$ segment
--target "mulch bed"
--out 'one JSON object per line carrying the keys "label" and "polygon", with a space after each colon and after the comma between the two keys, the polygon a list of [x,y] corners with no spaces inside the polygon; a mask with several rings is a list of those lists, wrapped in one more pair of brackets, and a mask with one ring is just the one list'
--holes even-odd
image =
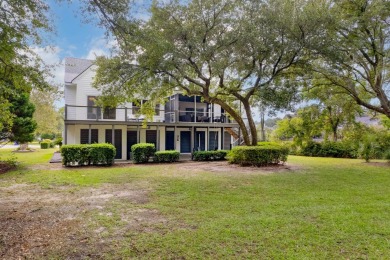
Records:
{"label": "mulch bed", "polygon": [[0,174],[6,173],[8,171],[15,168],[15,167],[9,165],[9,164],[2,162],[0,162]]}

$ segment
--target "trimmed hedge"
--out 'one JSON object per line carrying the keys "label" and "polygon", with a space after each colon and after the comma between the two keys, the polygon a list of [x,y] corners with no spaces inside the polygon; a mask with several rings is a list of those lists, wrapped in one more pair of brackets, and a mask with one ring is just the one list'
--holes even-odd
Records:
{"label": "trimmed hedge", "polygon": [[133,157],[133,161],[136,163],[146,163],[148,162],[150,157],[154,155],[155,151],[156,151],[155,146],[153,143],[139,143],[131,146],[131,150]]}
{"label": "trimmed hedge", "polygon": [[229,162],[234,164],[238,164],[242,166],[263,166],[277,164],[286,162],[289,151],[289,148],[274,144],[266,144],[259,146],[237,146],[232,149],[229,154],[229,159],[228,157]]}
{"label": "trimmed hedge", "polygon": [[319,157],[323,157],[346,158],[356,158],[357,156],[357,150],[352,147],[349,145],[342,142],[332,142],[328,141],[320,143],[314,142],[315,141],[311,141],[304,145],[301,151],[301,155],[308,156]]}
{"label": "trimmed hedge", "polygon": [[40,144],[40,148],[43,149],[48,149],[50,146],[50,142],[48,142],[42,141]]}
{"label": "trimmed hedge", "polygon": [[227,155],[227,151],[223,150],[219,150],[215,151],[195,151],[193,154],[193,160],[196,161],[209,161],[224,160]]}
{"label": "trimmed hedge", "polygon": [[152,159],[156,162],[167,162],[172,163],[170,162],[175,162],[179,161],[180,152],[179,152],[175,150],[169,150],[165,151],[160,151],[156,152],[154,158]]}
{"label": "trimmed hedge", "polygon": [[109,166],[113,164],[116,153],[116,150],[114,146],[110,144],[81,144],[79,145],[63,145],[60,150],[63,159],[62,161],[63,165],[68,166],[98,165],[107,165]]}

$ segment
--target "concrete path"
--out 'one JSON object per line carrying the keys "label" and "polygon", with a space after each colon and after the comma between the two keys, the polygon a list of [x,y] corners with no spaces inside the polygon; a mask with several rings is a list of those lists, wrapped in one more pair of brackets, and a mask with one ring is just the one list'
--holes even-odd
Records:
{"label": "concrete path", "polygon": [[52,157],[50,161],[48,162],[53,163],[62,163],[62,158],[61,153],[59,153],[55,152]]}

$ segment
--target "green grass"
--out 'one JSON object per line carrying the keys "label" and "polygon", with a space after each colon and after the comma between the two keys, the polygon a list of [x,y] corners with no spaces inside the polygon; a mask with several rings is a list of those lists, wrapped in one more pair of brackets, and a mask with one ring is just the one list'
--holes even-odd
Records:
{"label": "green grass", "polygon": [[52,156],[55,151],[58,151],[58,148],[42,149],[37,148],[34,152],[24,152],[26,153],[18,152],[12,152],[16,149],[0,149],[0,158],[4,159],[9,158],[13,153],[17,158],[18,162],[19,162],[23,165],[31,165],[35,164],[48,163]]}
{"label": "green grass", "polygon": [[[73,185],[79,187],[98,185],[105,183],[122,183],[143,182],[153,189],[150,202],[141,207],[158,210],[168,221],[166,225],[157,224],[148,232],[140,232],[136,230],[126,230],[122,238],[116,242],[117,249],[108,254],[106,258],[197,258],[222,259],[226,258],[285,259],[332,259],[336,258],[351,259],[387,259],[390,255],[390,167],[373,163],[368,164],[360,160],[300,157],[290,156],[288,161],[295,166],[294,170],[261,175],[249,174],[217,174],[210,172],[199,172],[195,173],[179,172],[176,165],[159,165],[103,168],[103,167],[67,169],[53,171],[21,169],[0,176],[0,182],[4,184],[14,182],[37,183],[45,187],[55,187],[55,185]],[[126,201],[116,201],[112,206],[113,217],[96,215],[94,221],[99,225],[108,227],[107,237],[115,225],[124,226],[120,219],[121,211],[130,207]],[[24,156],[25,163],[43,161],[49,151]]]}

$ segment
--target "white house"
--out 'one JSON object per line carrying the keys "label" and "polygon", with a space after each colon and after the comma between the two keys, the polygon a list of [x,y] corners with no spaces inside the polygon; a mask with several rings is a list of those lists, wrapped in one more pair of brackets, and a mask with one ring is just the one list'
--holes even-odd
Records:
{"label": "white house", "polygon": [[97,107],[94,103],[101,93],[91,86],[96,67],[91,60],[72,58],[65,58],[65,119],[64,144],[105,143],[113,143],[118,151],[115,159],[130,160],[130,149],[133,144],[143,142],[154,143],[157,150],[176,150],[182,153],[190,153],[194,150],[205,150],[230,149],[235,141],[235,131],[239,125],[233,122],[219,105],[202,102],[200,97],[190,96],[185,96],[179,93],[169,96],[165,104],[156,106],[156,110],[152,122],[148,122],[146,127],[142,126],[143,117],[138,114],[139,107],[132,103],[127,103],[113,109]]}

